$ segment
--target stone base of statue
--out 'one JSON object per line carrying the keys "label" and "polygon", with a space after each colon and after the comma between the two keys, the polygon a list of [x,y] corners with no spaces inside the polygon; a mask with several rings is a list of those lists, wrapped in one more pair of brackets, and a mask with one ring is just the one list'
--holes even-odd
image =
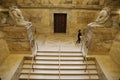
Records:
{"label": "stone base of statue", "polygon": [[27,53],[31,53],[31,48],[33,48],[34,44],[33,39],[34,41],[33,37],[32,26],[26,26],[28,27],[22,26],[3,26],[5,27],[1,27],[0,29],[5,35],[4,34],[4,39],[5,39],[8,45],[9,49],[12,53],[20,53],[18,52],[22,53],[21,52]]}
{"label": "stone base of statue", "polygon": [[116,33],[117,33],[117,30],[112,28],[107,28],[103,27],[105,28],[97,27],[89,27],[86,35],[88,41],[87,42],[86,46],[88,47],[89,53],[87,54],[95,54],[93,55],[98,54],[96,55],[101,54],[108,54],[108,52],[109,52],[114,38]]}
{"label": "stone base of statue", "polygon": [[98,28],[96,27],[101,28],[111,28],[112,26],[112,20],[108,20],[104,23],[94,22],[89,23],[88,26],[88,27],[92,27],[93,28],[95,27]]}
{"label": "stone base of statue", "polygon": [[27,28],[27,29],[32,26],[32,23],[27,21],[22,21],[15,24],[15,25],[20,27],[21,26],[22,27],[23,26]]}
{"label": "stone base of statue", "polygon": [[109,53],[112,58],[112,60],[114,60],[120,67],[120,32],[118,32],[114,40],[111,48],[110,53]]}
{"label": "stone base of statue", "polygon": [[10,52],[8,48],[8,46],[6,40],[4,40],[4,34],[1,30],[0,33],[0,65],[3,61],[4,60],[5,60],[7,56],[8,58],[8,56]]}
{"label": "stone base of statue", "polygon": [[101,25],[95,22],[91,22],[93,23],[89,23],[88,26],[89,27],[95,28],[100,27],[101,27],[101,28],[105,26],[103,25]]}

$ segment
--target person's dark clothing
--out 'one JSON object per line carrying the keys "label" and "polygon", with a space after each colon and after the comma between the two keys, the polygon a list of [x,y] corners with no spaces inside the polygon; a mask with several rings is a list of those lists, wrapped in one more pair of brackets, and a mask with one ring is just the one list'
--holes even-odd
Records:
{"label": "person's dark clothing", "polygon": [[82,36],[81,32],[79,30],[78,34],[78,38],[77,43],[80,43],[81,39],[80,36]]}

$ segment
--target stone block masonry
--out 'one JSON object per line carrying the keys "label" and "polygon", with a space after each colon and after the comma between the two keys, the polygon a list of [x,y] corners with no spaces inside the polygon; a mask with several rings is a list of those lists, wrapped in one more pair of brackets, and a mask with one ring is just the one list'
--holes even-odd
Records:
{"label": "stone block masonry", "polygon": [[33,39],[32,30],[31,28],[33,27],[29,27],[28,30],[26,27],[22,26],[8,26],[6,27],[2,27],[1,30],[5,35],[4,34],[4,39],[5,39],[8,45],[10,51],[12,52],[16,52],[17,53],[19,51],[27,51],[31,53],[31,47],[30,43],[31,45],[30,41],[31,43]]}

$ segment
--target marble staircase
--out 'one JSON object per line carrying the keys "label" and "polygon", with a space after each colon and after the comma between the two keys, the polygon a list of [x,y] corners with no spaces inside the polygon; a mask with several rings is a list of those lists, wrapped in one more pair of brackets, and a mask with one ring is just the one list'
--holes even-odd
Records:
{"label": "marble staircase", "polygon": [[64,53],[42,53],[38,52],[35,58],[35,60],[33,65],[33,69],[31,65],[32,64],[32,60],[31,59],[27,59],[23,61],[23,63],[20,75],[19,80],[101,80],[100,77],[100,76],[97,69],[96,61],[92,59],[87,59],[87,61],[84,60],[83,54],[79,52],[78,54],[78,52],[74,53],[66,53],[68,52]]}

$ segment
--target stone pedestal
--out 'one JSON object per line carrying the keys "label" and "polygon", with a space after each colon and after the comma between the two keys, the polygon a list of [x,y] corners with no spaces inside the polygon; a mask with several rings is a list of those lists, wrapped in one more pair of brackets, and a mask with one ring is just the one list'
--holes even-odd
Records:
{"label": "stone pedestal", "polygon": [[110,50],[112,43],[116,33],[116,30],[112,28],[100,28],[96,27],[98,28],[89,28],[87,35],[88,41],[88,54],[92,54],[96,55],[101,54],[108,54]]}
{"label": "stone pedestal", "polygon": [[3,27],[1,28],[5,35],[4,38],[6,40],[9,47],[9,50],[14,53],[15,51],[15,53],[20,52],[24,51],[22,52],[27,53],[25,52],[30,53],[31,53],[31,48],[32,48],[34,44],[33,43],[33,38],[32,27],[27,28],[23,26],[19,26],[21,27],[17,26],[13,27],[15,26],[6,26],[8,27]]}
{"label": "stone pedestal", "polygon": [[115,62],[120,66],[120,31],[116,36],[114,40],[110,51],[110,55]]}
{"label": "stone pedestal", "polygon": [[3,39],[4,35],[3,32],[0,31],[0,65],[2,63],[4,59],[8,56],[10,52],[8,46],[6,42],[7,41]]}

